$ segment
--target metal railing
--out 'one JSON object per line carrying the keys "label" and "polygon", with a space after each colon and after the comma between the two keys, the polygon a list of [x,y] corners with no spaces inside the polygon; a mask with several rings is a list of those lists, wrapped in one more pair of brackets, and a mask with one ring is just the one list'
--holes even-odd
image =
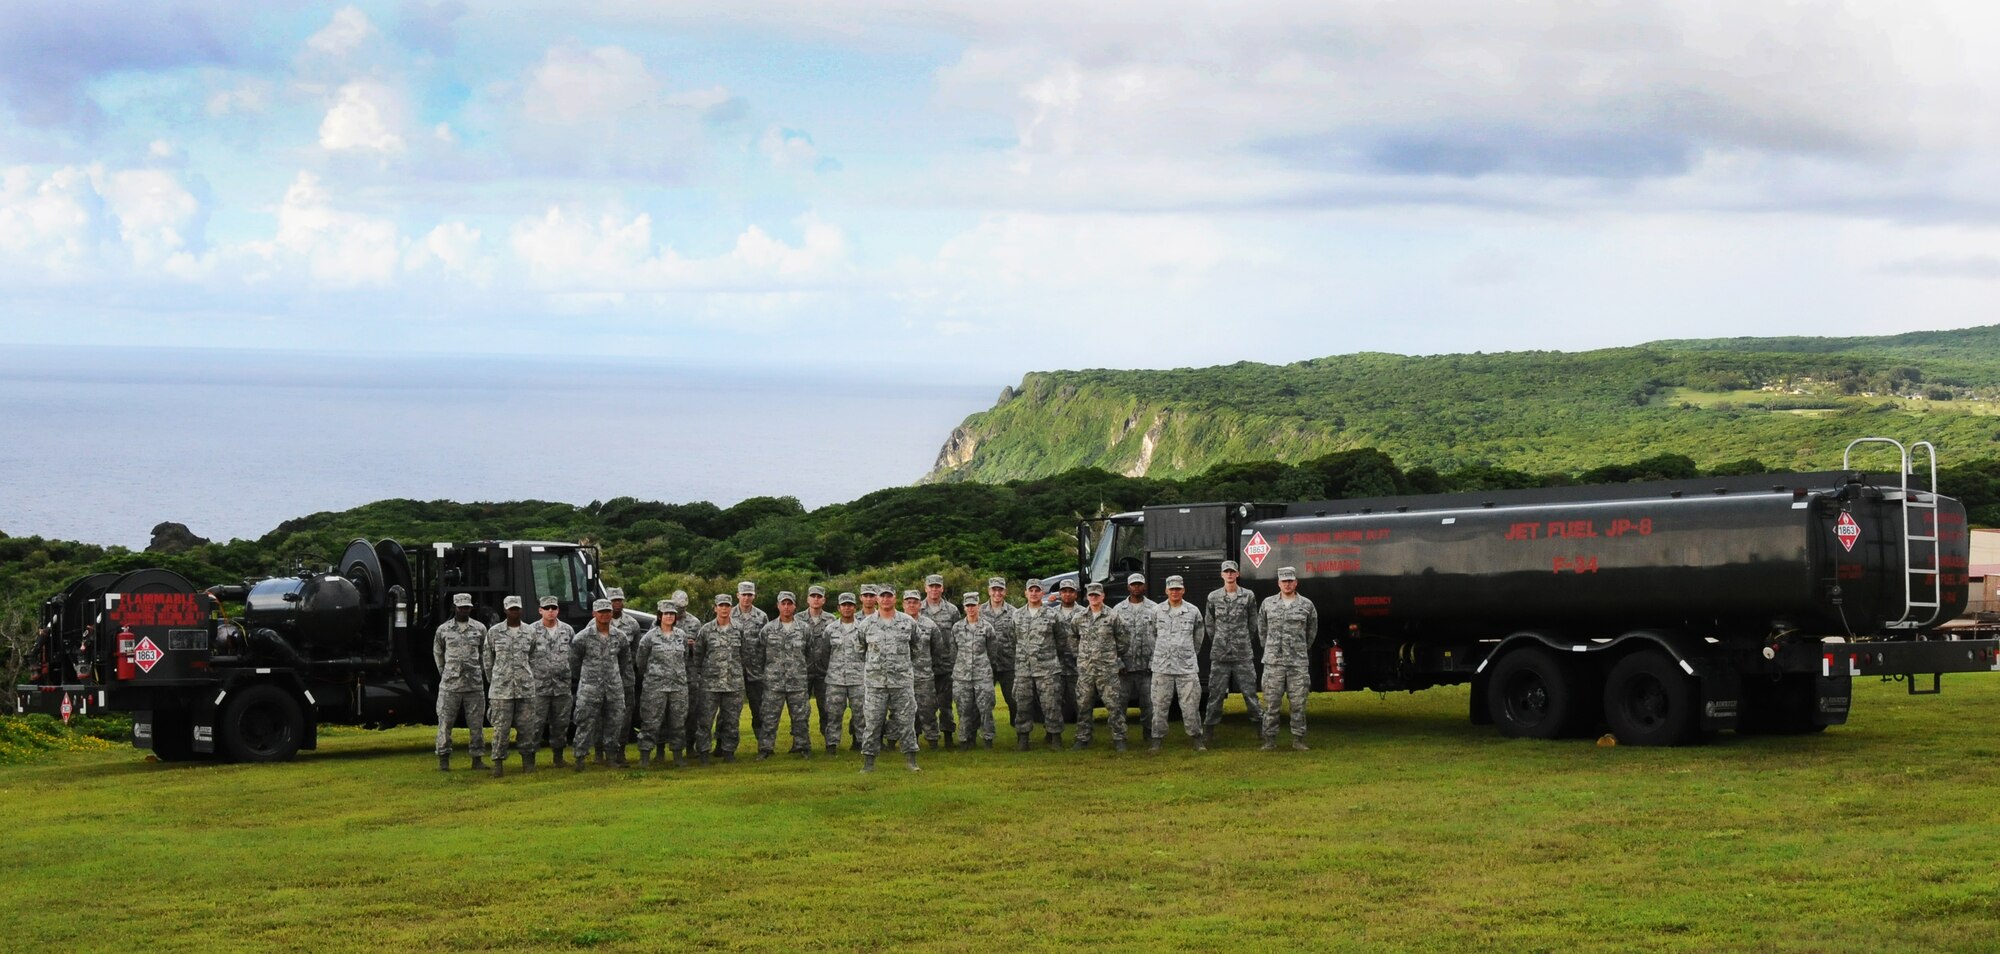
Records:
{"label": "metal railing", "polygon": [[[1868,437],[1851,441],[1843,453],[1843,470],[1852,470],[1851,457],[1855,446],[1877,442],[1894,447],[1899,455],[1900,504],[1904,535],[1900,545],[1905,609],[1899,618],[1886,624],[1891,629],[1914,629],[1927,626],[1937,621],[1942,612],[1941,550],[1937,509],[1937,451],[1930,441],[1918,441],[1907,446],[1893,438]],[[1928,490],[1910,487],[1917,449],[1921,449],[1928,472]],[[1929,567],[1913,565],[1912,546],[1928,544],[1930,555]],[[1917,599],[1925,593],[1914,582],[1917,577],[1929,579],[1928,600]],[[1918,619],[1918,613],[1928,609],[1928,615]]]}

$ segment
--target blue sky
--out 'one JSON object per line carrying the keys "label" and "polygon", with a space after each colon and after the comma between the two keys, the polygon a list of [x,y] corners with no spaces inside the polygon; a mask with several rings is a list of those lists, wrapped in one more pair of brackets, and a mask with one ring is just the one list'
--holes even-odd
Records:
{"label": "blue sky", "polygon": [[0,343],[332,349],[358,353],[601,354],[677,362],[793,366],[874,361],[935,379],[1009,381],[1030,368],[1279,361],[1361,350],[1420,352],[1594,347],[1671,337],[1747,334],[1860,334],[2000,322],[2000,11],[1977,3],[1155,2],[917,4],[858,2],[160,4],[0,2]]}

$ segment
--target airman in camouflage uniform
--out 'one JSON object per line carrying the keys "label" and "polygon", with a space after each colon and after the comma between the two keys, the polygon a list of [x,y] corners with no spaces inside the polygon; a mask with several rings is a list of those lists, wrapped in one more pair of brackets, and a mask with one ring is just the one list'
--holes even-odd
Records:
{"label": "airman in camouflage uniform", "polygon": [[641,768],[655,764],[654,750],[663,749],[658,758],[663,762],[669,753],[676,766],[684,766],[686,712],[689,706],[688,656],[690,639],[678,630],[679,607],[670,599],[658,603],[658,624],[641,636],[634,667],[640,674],[638,737]]}
{"label": "airman in camouflage uniform", "polygon": [[[1017,609],[1006,602],[1006,584],[1004,578],[995,577],[988,579],[988,601],[982,604],[981,617],[995,630],[991,662],[998,691],[1008,710],[1008,720],[1011,725],[1018,719],[1014,687],[1016,659],[1013,614]],[[1028,718],[1033,719],[1034,712],[1029,712]]]}
{"label": "airman in camouflage uniform", "polygon": [[1126,751],[1126,712],[1120,663],[1129,650],[1129,641],[1121,618],[1104,604],[1102,583],[1090,583],[1088,589],[1088,605],[1071,625],[1075,635],[1078,682],[1076,706],[1078,715],[1077,748],[1087,748],[1092,741],[1095,709],[1100,698],[1106,710],[1107,721],[1116,751]]}
{"label": "airman in camouflage uniform", "polygon": [[453,596],[454,618],[439,626],[434,637],[434,658],[439,675],[436,708],[439,720],[436,747],[440,771],[448,771],[452,729],[461,716],[470,731],[470,751],[473,769],[485,768],[482,757],[485,704],[481,657],[486,627],[471,618],[472,602],[470,594],[460,593]]}
{"label": "airman in camouflage uniform", "polygon": [[742,643],[746,703],[750,709],[754,739],[761,738],[764,732],[766,684],[764,674],[763,645],[760,636],[769,619],[768,614],[755,606],[755,583],[747,580],[739,582],[737,590],[737,603],[732,612],[732,617],[740,626],[744,635]]}
{"label": "airman in camouflage uniform", "polygon": [[1242,694],[1248,716],[1261,729],[1262,715],[1257,696],[1256,653],[1258,638],[1258,607],[1253,593],[1238,584],[1239,570],[1236,561],[1224,561],[1220,567],[1225,584],[1208,595],[1204,609],[1211,640],[1205,704],[1208,735],[1213,738],[1212,728],[1220,723],[1224,703],[1232,685]]}
{"label": "airman in camouflage uniform", "polygon": [[810,757],[808,667],[808,646],[811,636],[810,627],[795,615],[796,599],[790,591],[781,591],[778,596],[779,618],[766,623],[761,632],[767,712],[757,739],[760,760],[774,753],[776,735],[781,714],[789,711],[792,741],[788,754]]}
{"label": "airman in camouflage uniform", "polygon": [[1068,638],[1066,623],[1055,608],[1042,605],[1042,587],[1039,580],[1029,580],[1026,588],[1028,604],[1013,613],[1016,668],[1014,697],[1020,706],[1014,714],[1018,750],[1027,751],[1033,724],[1030,714],[1040,709],[1043,719],[1046,744],[1051,748],[1060,748],[1064,708],[1059,698],[1062,668],[1058,646]]}
{"label": "airman in camouflage uniform", "polygon": [[[612,601],[598,598],[593,605],[593,621],[572,638],[570,653],[572,675],[576,686],[574,722],[573,769],[580,772],[585,768],[585,756],[594,748],[604,749],[606,738],[615,738],[627,721],[623,706],[622,675],[629,666],[626,640],[612,625]],[[616,744],[616,764],[624,765],[624,745]]]}
{"label": "airman in camouflage uniform", "polygon": [[487,711],[494,733],[491,753],[493,778],[502,777],[510,729],[514,731],[524,770],[533,771],[538,727],[535,722],[536,666],[537,641],[530,627],[522,622],[522,599],[516,595],[504,598],[505,619],[488,628],[483,638],[482,665],[487,684]]}
{"label": "airman in camouflage uniform", "polygon": [[1127,633],[1129,650],[1122,662],[1121,676],[1128,706],[1137,705],[1140,710],[1140,725],[1147,738],[1152,738],[1153,706],[1151,660],[1155,638],[1155,612],[1159,604],[1146,597],[1146,582],[1143,574],[1133,573],[1127,577],[1128,598],[1119,602],[1114,608],[1124,625]]}
{"label": "airman in camouflage uniform", "polygon": [[[689,605],[689,595],[683,590],[675,590],[671,599],[681,611],[675,628],[691,640],[699,631],[704,621]],[[700,692],[697,686],[691,681],[688,710],[684,731],[684,739],[691,744],[698,734],[698,723]],[[689,662],[690,674],[699,674],[700,661],[691,648]]]}
{"label": "airman in camouflage uniform", "polygon": [[697,652],[702,662],[701,677],[703,692],[695,747],[702,764],[708,764],[712,742],[725,761],[734,762],[740,734],[740,723],[744,702],[744,669],[742,647],[748,634],[743,624],[731,618],[733,603],[726,593],[716,597],[715,619],[703,625],[696,638]]}
{"label": "airman in camouflage uniform", "polygon": [[910,771],[918,771],[912,658],[921,639],[915,621],[896,610],[893,593],[881,594],[878,614],[863,621],[858,631],[864,650],[864,700],[865,722],[862,736],[863,772],[871,772],[886,726],[899,739]]}
{"label": "airman in camouflage uniform", "polygon": [[[536,642],[535,662],[536,670],[535,724],[545,734],[551,750],[553,764],[560,769],[564,764],[564,750],[568,746],[573,702],[570,647],[575,631],[559,618],[560,600],[552,595],[540,599],[540,621],[530,627]],[[533,763],[532,749],[538,746],[531,746],[528,765]]]}
{"label": "airman in camouflage uniform", "polygon": [[813,702],[824,737],[828,720],[827,699],[827,675],[830,653],[829,628],[838,617],[835,613],[825,611],[826,594],[823,587],[815,585],[808,588],[807,611],[797,616],[807,628],[807,676],[808,692]]}
{"label": "airman in camouflage uniform", "polygon": [[921,612],[921,599],[916,591],[911,590],[904,593],[905,615],[909,616],[917,626],[919,639],[912,661],[913,692],[916,702],[916,727],[930,748],[934,750],[938,747],[941,733],[936,717],[938,705],[935,695],[935,675],[937,671],[933,657],[935,647],[943,640],[937,624]]}
{"label": "airman in camouflage uniform", "polygon": [[860,621],[855,615],[856,594],[845,592],[838,594],[837,604],[840,616],[828,628],[828,716],[822,723],[822,733],[828,755],[836,753],[845,723],[851,748],[860,748],[864,716],[865,646],[860,633]]}
{"label": "airman in camouflage uniform", "polygon": [[919,612],[936,626],[932,654],[935,711],[931,715],[942,735],[947,747],[955,747],[955,721],[953,713],[954,686],[952,674],[954,663],[953,627],[963,616],[962,611],[944,596],[944,577],[940,574],[931,574],[926,579],[926,598]]}
{"label": "airman in camouflage uniform", "polygon": [[977,593],[965,593],[963,600],[966,617],[953,625],[951,636],[953,644],[951,677],[958,716],[958,742],[970,748],[976,731],[983,746],[990,749],[995,737],[994,707],[995,693],[991,657],[992,647],[995,637],[992,625],[981,618],[981,604]]}
{"label": "airman in camouflage uniform", "polygon": [[1260,606],[1259,624],[1264,643],[1262,746],[1264,750],[1274,750],[1278,727],[1281,696],[1288,700],[1292,748],[1307,751],[1305,707],[1308,691],[1309,653],[1318,633],[1317,609],[1309,598],[1297,594],[1297,576],[1294,567],[1281,567],[1278,572],[1280,594],[1265,599]]}
{"label": "airman in camouflage uniform", "polygon": [[[637,675],[632,665],[638,641],[644,629],[636,616],[625,614],[625,597],[622,588],[607,588],[607,597],[611,600],[613,609],[612,626],[626,641],[625,669],[621,674],[626,723],[615,736],[610,734],[603,736],[606,743],[622,746],[637,738],[633,722],[636,716],[636,687]],[[602,763],[604,752],[600,749],[598,756]]]}
{"label": "airman in camouflage uniform", "polygon": [[1151,666],[1152,672],[1153,716],[1150,749],[1157,752],[1167,734],[1169,711],[1173,701],[1178,700],[1183,716],[1183,724],[1197,751],[1205,750],[1205,730],[1202,720],[1198,657],[1200,648],[1207,638],[1206,624],[1199,610],[1184,601],[1185,588],[1181,576],[1169,576],[1166,582],[1168,602],[1155,610],[1155,640]]}
{"label": "airman in camouflage uniform", "polygon": [[1078,674],[1075,622],[1085,611],[1085,607],[1078,602],[1078,592],[1075,580],[1064,578],[1058,586],[1058,603],[1054,608],[1064,620],[1069,637],[1057,648],[1063,664],[1062,687],[1062,704],[1065,710],[1065,721],[1073,723],[1079,721],[1075,711]]}

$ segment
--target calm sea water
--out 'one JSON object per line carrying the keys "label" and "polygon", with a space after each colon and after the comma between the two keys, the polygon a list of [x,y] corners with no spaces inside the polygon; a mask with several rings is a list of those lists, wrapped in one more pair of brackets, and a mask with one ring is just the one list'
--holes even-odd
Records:
{"label": "calm sea water", "polygon": [[394,497],[480,501],[535,499],[581,503],[621,496],[676,502],[708,500],[724,506],[754,495],[789,495],[813,507],[920,479],[955,424],[991,403],[1003,383],[900,384],[876,372],[760,373],[752,356],[734,371],[680,369],[568,358],[384,359],[281,353],[10,348],[0,367],[0,532],[143,547],[155,523],[173,520],[210,539],[260,536],[285,519]]}

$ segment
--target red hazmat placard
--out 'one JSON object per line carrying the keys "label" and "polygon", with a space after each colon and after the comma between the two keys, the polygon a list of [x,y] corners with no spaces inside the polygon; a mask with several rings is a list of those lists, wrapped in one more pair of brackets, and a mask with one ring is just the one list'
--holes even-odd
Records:
{"label": "red hazmat placard", "polygon": [[142,638],[134,649],[133,662],[144,672],[148,673],[165,657],[161,649],[148,638]]}
{"label": "red hazmat placard", "polygon": [[1858,541],[1861,534],[1860,528],[1850,512],[1843,511],[1840,515],[1836,525],[1835,532],[1845,551],[1851,552]]}
{"label": "red hazmat placard", "polygon": [[1271,545],[1262,537],[1261,532],[1253,532],[1252,536],[1244,548],[1244,554],[1254,567],[1260,567],[1271,551]]}

